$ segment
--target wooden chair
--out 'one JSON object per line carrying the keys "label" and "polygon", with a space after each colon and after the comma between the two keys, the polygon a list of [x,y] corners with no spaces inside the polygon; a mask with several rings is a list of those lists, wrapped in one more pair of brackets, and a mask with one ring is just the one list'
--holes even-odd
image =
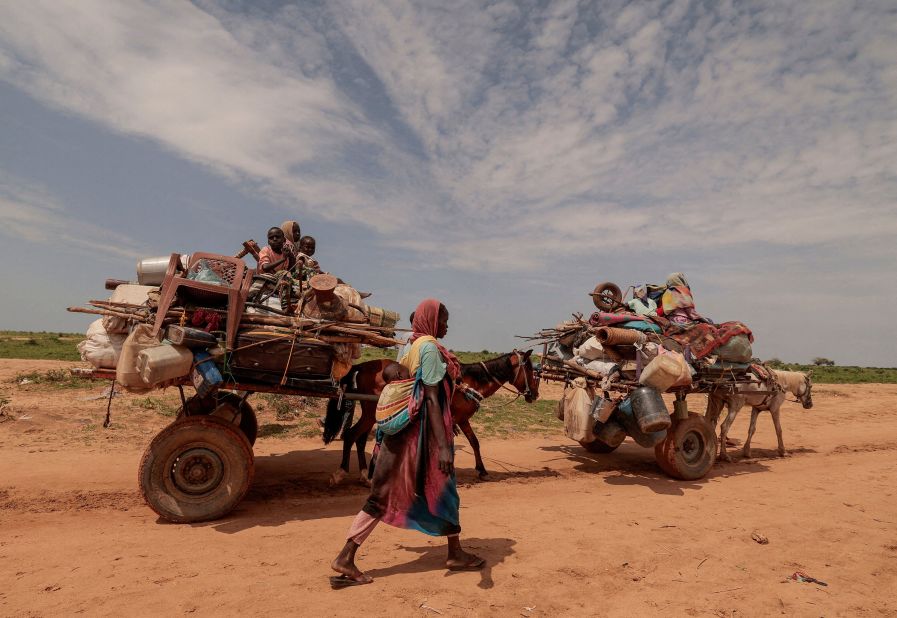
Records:
{"label": "wooden chair", "polygon": [[[218,254],[198,252],[192,254],[186,271],[181,270],[181,254],[172,253],[161,289],[161,295],[152,334],[157,336],[162,327],[170,307],[179,298],[183,301],[189,300],[199,304],[204,302],[216,303],[226,299],[227,307],[226,330],[226,349],[233,350],[237,332],[250,285],[255,271],[247,268],[242,259]],[[197,271],[202,260],[224,281],[224,285],[188,279],[189,274]]]}

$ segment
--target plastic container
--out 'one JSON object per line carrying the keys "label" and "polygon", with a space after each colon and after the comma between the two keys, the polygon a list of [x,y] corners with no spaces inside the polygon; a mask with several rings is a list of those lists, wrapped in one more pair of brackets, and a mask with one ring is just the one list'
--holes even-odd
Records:
{"label": "plastic container", "polygon": [[619,422],[636,443],[647,448],[653,447],[665,439],[667,434],[666,430],[649,433],[641,431],[632,409],[631,400],[627,398],[618,404],[617,409],[611,420],[615,420]]}
{"label": "plastic container", "polygon": [[137,358],[137,368],[143,382],[149,385],[154,385],[186,376],[190,372],[193,362],[193,354],[190,349],[182,346],[168,345],[160,345],[139,351]]}
{"label": "plastic container", "polygon": [[660,392],[664,392],[675,385],[690,383],[690,371],[682,355],[674,352],[665,352],[655,357],[643,370],[639,378],[639,383],[653,388]]}
{"label": "plastic container", "polygon": [[192,360],[194,367],[190,377],[199,398],[203,398],[209,395],[216,390],[223,381],[223,377],[214,362],[211,353],[204,351],[197,351],[192,356]]}
{"label": "plastic container", "polygon": [[670,415],[659,392],[653,388],[644,385],[632,391],[630,398],[632,410],[641,431],[647,434],[667,429],[671,424]]}
{"label": "plastic container", "polygon": [[151,386],[144,382],[137,367],[137,359],[140,352],[146,349],[161,345],[159,339],[151,335],[153,326],[146,324],[138,324],[128,336],[123,345],[116,369],[116,381],[131,392],[144,392],[151,389]]}

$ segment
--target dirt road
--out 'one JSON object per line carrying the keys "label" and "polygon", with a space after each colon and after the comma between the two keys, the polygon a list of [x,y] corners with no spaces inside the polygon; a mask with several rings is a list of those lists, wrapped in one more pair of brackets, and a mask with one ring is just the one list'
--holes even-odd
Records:
{"label": "dirt road", "polygon": [[[245,502],[225,520],[196,525],[172,525],[159,520],[142,502],[136,489],[136,470],[142,450],[153,434],[171,420],[151,410],[117,412],[111,430],[99,428],[106,402],[83,399],[100,390],[24,390],[8,380],[22,370],[68,364],[31,361],[0,361],[0,395],[12,401],[0,428],[0,615],[277,615],[716,616],[897,616],[897,386],[818,385],[810,412],[788,403],[782,415],[789,457],[777,458],[771,420],[760,418],[753,459],[717,465],[708,478],[695,482],[674,481],[660,474],[651,452],[627,442],[614,455],[590,455],[563,437],[483,441],[492,481],[475,482],[471,452],[461,437],[458,461],[465,545],[488,559],[489,567],[481,573],[447,574],[440,540],[381,526],[360,552],[360,563],[375,579],[374,585],[330,591],[328,566],[366,494],[359,484],[329,490],[327,480],[339,459],[338,447],[313,440],[262,438],[256,446],[256,481]],[[799,570],[828,583],[828,587],[786,579]],[[744,439],[748,414],[741,415],[731,435]],[[752,531],[768,537],[768,545],[753,541]]]}

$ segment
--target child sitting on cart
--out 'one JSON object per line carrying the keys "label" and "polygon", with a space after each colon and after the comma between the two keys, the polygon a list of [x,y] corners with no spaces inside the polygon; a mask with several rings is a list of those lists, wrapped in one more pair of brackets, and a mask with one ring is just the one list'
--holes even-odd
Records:
{"label": "child sitting on cart", "polygon": [[278,227],[271,227],[267,232],[268,245],[260,250],[258,264],[259,270],[264,273],[275,273],[280,271],[289,270],[295,265],[295,259],[291,253],[285,248],[285,237],[283,231]]}
{"label": "child sitting on cart", "polygon": [[310,236],[303,236],[299,242],[298,249],[295,255],[296,261],[295,269],[297,273],[302,280],[306,280],[315,275],[323,272],[319,265],[319,262],[313,257],[316,247],[316,242],[314,238]]}

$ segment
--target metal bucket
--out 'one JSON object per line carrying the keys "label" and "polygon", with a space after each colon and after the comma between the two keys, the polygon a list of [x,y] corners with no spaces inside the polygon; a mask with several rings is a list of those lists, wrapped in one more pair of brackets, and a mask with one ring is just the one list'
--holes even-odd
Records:
{"label": "metal bucket", "polygon": [[163,256],[159,257],[145,258],[137,261],[137,273],[138,283],[141,285],[157,286],[163,283],[170,259],[170,256]]}
{"label": "metal bucket", "polygon": [[643,432],[639,426],[633,411],[631,398],[626,398],[618,405],[617,410],[610,419],[620,422],[628,434],[638,444],[643,447],[653,447],[666,438],[667,432],[664,430],[648,433]]}
{"label": "metal bucket", "polygon": [[624,428],[617,422],[609,420],[608,422],[602,423],[597,423],[594,432],[596,439],[607,445],[614,448],[620,445],[624,440],[627,434]]}
{"label": "metal bucket", "polygon": [[630,397],[633,413],[637,421],[640,430],[646,434],[667,429],[671,424],[670,415],[659,392],[654,388],[643,386],[632,391]]}

